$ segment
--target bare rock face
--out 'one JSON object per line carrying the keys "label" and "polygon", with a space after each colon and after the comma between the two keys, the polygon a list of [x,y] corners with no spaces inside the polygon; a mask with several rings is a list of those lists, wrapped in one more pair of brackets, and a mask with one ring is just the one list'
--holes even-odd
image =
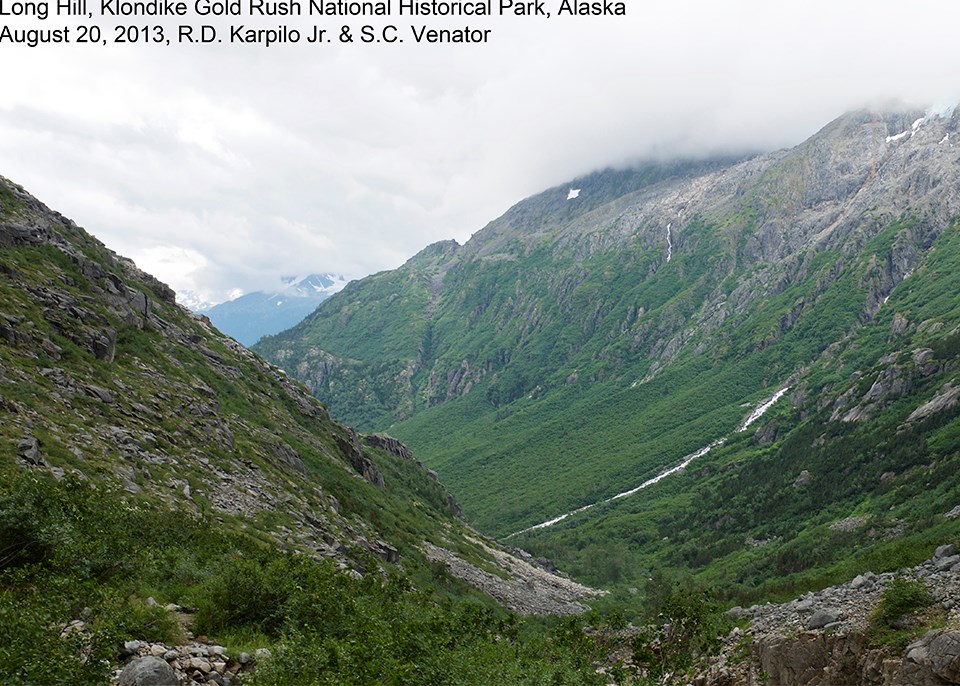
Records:
{"label": "bare rock face", "polygon": [[389,435],[381,433],[375,433],[363,436],[363,441],[368,445],[381,448],[394,455],[406,459],[413,459],[413,453],[403,443]]}
{"label": "bare rock face", "polygon": [[935,630],[929,632],[907,649],[907,655],[901,670],[901,681],[908,676],[918,683],[947,684],[960,684],[960,632],[954,631]]}
{"label": "bare rock face", "polygon": [[385,488],[385,480],[370,458],[363,453],[358,434],[351,429],[347,429],[345,437],[335,433],[333,437],[342,452],[349,460],[354,469],[364,477],[369,482],[380,488]]}
{"label": "bare rock face", "polygon": [[864,642],[862,638],[841,637],[822,633],[802,633],[793,637],[781,636],[771,637],[756,644],[755,653],[763,672],[767,674],[769,686],[826,686],[830,684],[858,684],[861,658]]}

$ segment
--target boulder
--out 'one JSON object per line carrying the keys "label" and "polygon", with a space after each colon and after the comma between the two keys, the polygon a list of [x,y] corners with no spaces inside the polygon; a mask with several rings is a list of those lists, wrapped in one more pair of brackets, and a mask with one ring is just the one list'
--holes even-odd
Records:
{"label": "boulder", "polygon": [[934,674],[952,684],[960,684],[960,633],[953,631],[943,631],[934,636],[927,646],[927,658]]}
{"label": "boulder", "polygon": [[823,609],[815,611],[807,621],[806,625],[806,629],[810,630],[822,628],[839,620],[839,613],[831,609]]}
{"label": "boulder", "polygon": [[933,559],[938,560],[944,558],[951,557],[957,554],[957,548],[956,544],[945,544],[936,548]]}
{"label": "boulder", "polygon": [[125,666],[120,675],[118,686],[179,686],[179,682],[175,673],[168,663],[159,657],[148,656],[133,660]]}

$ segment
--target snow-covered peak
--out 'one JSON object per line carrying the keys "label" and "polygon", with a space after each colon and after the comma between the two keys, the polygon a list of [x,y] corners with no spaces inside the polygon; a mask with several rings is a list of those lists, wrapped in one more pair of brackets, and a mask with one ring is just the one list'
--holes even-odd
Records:
{"label": "snow-covered peak", "polygon": [[319,295],[330,295],[342,289],[347,283],[346,279],[341,275],[328,274],[314,274],[301,278],[285,278],[283,282],[289,284],[280,292],[290,297],[315,297]]}
{"label": "snow-covered peak", "polygon": [[200,294],[196,292],[188,290],[181,290],[176,293],[176,302],[182,306],[194,312],[202,312],[209,309],[217,304],[204,297]]}

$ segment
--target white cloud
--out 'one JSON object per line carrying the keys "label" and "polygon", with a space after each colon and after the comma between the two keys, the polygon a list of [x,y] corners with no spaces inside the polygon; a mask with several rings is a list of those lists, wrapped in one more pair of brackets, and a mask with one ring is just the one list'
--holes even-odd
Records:
{"label": "white cloud", "polygon": [[628,18],[492,19],[493,41],[474,46],[374,45],[272,46],[108,46],[84,51],[78,44],[34,49],[0,46],[7,65],[0,97],[0,172],[91,230],[114,250],[150,263],[142,265],[173,285],[224,299],[230,291],[271,287],[284,273],[334,272],[353,277],[398,265],[429,242],[452,237],[462,241],[522,197],[604,165],[652,155],[693,154],[778,147],[797,143],[849,108],[898,99],[924,107],[960,97],[960,52],[954,49],[954,3],[936,0],[924,6],[923,14],[937,21],[905,21],[901,4],[890,2],[787,2],[681,0],[674,3],[628,3]]}

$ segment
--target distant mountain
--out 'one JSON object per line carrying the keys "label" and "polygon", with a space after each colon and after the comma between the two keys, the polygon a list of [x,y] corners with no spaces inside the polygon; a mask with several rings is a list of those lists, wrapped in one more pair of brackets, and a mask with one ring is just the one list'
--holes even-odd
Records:
{"label": "distant mountain", "polygon": [[317,305],[344,287],[347,283],[342,276],[313,274],[304,278],[288,277],[284,279],[285,286],[282,290],[272,293],[259,291],[246,294],[232,300],[208,307],[193,307],[194,311],[205,314],[217,328],[246,346],[251,346],[264,336],[278,333],[295,325],[316,309]]}
{"label": "distant mountain", "polygon": [[[459,493],[467,518],[485,531],[505,536],[599,502],[609,501],[513,539],[597,583],[644,584],[654,569],[699,575],[744,599],[783,579],[825,569],[878,567],[916,555],[919,542],[957,533],[960,526],[945,514],[960,504],[960,358],[960,114],[861,111],[843,115],[797,147],[735,161],[653,163],[588,175],[521,201],[461,246],[452,241],[431,245],[399,268],[352,283],[292,330],[263,341],[255,350],[303,381],[335,412],[369,430],[388,430],[406,442]],[[685,471],[613,500],[697,454]],[[780,397],[748,430],[737,431],[765,400]]]}

